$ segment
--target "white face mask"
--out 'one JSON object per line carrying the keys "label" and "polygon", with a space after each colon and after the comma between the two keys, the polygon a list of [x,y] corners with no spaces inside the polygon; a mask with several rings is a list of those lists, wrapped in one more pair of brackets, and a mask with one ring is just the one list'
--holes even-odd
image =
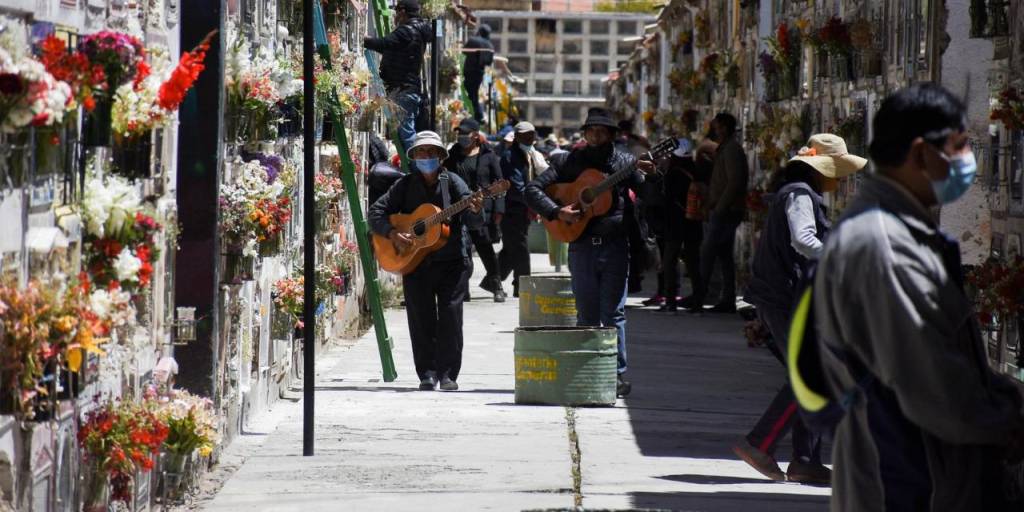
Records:
{"label": "white face mask", "polygon": [[529,153],[533,149],[533,145],[529,144],[527,144],[519,143],[519,146],[524,152]]}

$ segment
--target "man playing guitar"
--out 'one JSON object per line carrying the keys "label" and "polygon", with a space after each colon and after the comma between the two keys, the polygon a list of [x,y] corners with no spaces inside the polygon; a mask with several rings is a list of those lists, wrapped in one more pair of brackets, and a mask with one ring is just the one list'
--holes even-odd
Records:
{"label": "man playing guitar", "polygon": [[[461,366],[463,343],[463,304],[471,271],[470,258],[465,228],[478,228],[483,225],[482,211],[483,199],[474,195],[470,201],[470,208],[454,216],[449,223],[450,234],[444,246],[428,255],[412,272],[403,276],[404,293],[414,360],[421,390],[434,390],[439,382],[441,390],[454,391],[458,389],[457,380]],[[389,220],[392,214],[409,214],[426,202],[444,208],[472,195],[466,183],[457,175],[442,169],[441,162],[449,155],[438,134],[424,130],[416,135],[407,153],[414,167],[413,171],[397,181],[387,193],[370,206],[368,213],[369,224],[375,234],[388,237],[398,251],[413,245],[413,237],[394,228]]]}
{"label": "man playing guitar", "polygon": [[625,306],[629,265],[628,222],[637,222],[626,211],[630,188],[635,190],[644,182],[644,174],[654,170],[654,163],[647,161],[638,161],[634,156],[615,147],[614,140],[618,127],[611,112],[603,108],[591,108],[582,129],[587,145],[570,153],[562,165],[544,172],[526,186],[526,196],[529,208],[549,220],[559,219],[570,224],[581,220],[583,212],[578,204],[562,206],[546,193],[549,186],[558,183],[573,183],[585,170],[595,169],[609,176],[632,169],[631,174],[612,189],[612,206],[606,214],[593,217],[579,238],[572,242],[569,249],[569,265],[577,310],[577,325],[582,326],[598,326],[615,327],[618,332],[618,396],[626,396],[632,387],[623,377],[627,367],[625,336]]}

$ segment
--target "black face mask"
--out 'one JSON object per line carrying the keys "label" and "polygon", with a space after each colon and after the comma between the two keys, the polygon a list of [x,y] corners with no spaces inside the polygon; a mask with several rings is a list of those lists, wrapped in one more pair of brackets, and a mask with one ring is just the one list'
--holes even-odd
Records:
{"label": "black face mask", "polygon": [[585,149],[585,153],[588,159],[595,163],[603,163],[608,161],[612,155],[614,150],[614,146],[611,142],[598,146],[588,145]]}

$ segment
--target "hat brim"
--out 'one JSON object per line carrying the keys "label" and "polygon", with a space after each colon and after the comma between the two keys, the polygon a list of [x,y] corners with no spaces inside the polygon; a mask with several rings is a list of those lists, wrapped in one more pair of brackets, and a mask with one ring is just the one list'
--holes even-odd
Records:
{"label": "hat brim", "polygon": [[864,168],[868,163],[867,159],[854,155],[847,154],[839,157],[827,156],[798,156],[794,157],[789,161],[800,161],[807,164],[824,176],[829,178],[840,179],[858,172]]}
{"label": "hat brim", "polygon": [[609,121],[596,121],[594,122],[588,123],[581,125],[581,130],[585,130],[588,128],[596,126],[602,126],[610,129],[615,132],[619,131],[618,125]]}
{"label": "hat brim", "polygon": [[414,157],[412,155],[414,150],[420,147],[428,146],[437,148],[441,150],[443,154],[442,160],[447,159],[449,155],[448,150],[441,144],[436,143],[432,141],[422,141],[418,143],[415,143],[407,150],[406,155],[410,160]]}

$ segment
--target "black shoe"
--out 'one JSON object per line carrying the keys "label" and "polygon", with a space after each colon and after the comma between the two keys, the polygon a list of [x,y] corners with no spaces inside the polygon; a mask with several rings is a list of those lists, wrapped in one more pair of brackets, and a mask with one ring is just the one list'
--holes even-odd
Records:
{"label": "black shoe", "polygon": [[678,305],[683,309],[691,313],[704,313],[704,307],[703,300],[698,299],[691,296],[688,300],[684,300],[684,301]]}
{"label": "black shoe", "polygon": [[617,397],[625,397],[629,395],[631,391],[631,383],[627,381],[626,382],[620,374],[617,378]]}
{"label": "black shoe", "polygon": [[658,309],[659,312],[672,313],[676,313],[678,309],[677,304],[673,303],[667,303],[663,305]]}
{"label": "black shoe", "polygon": [[791,482],[815,485],[831,485],[832,470],[821,464],[797,459],[791,462],[788,467],[786,473],[786,479]]}
{"label": "black shoe", "polygon": [[457,382],[451,379],[446,375],[444,375],[441,380],[440,385],[440,389],[443,391],[457,391],[459,388]]}
{"label": "black shoe", "polygon": [[494,302],[499,303],[504,303],[506,300],[506,295],[503,289],[499,288],[494,292],[494,299],[493,297]]}
{"label": "black shoe", "polygon": [[725,313],[727,314],[736,313],[736,306],[734,301],[732,302],[722,302],[712,307],[710,311],[714,313]]}
{"label": "black shoe", "polygon": [[478,286],[483,289],[491,293],[496,293],[497,290],[500,289],[500,284],[495,277],[488,275],[483,278],[483,279]]}
{"label": "black shoe", "polygon": [[513,297],[515,298],[519,298],[519,292],[518,288],[514,288],[513,293]]}
{"label": "black shoe", "polygon": [[422,379],[419,386],[419,390],[424,391],[433,391],[436,389],[438,381],[436,375],[432,372],[427,372],[426,376]]}
{"label": "black shoe", "polygon": [[646,307],[653,306],[658,306],[662,305],[666,302],[666,298],[659,294],[656,295],[648,299],[642,301],[641,304]]}

